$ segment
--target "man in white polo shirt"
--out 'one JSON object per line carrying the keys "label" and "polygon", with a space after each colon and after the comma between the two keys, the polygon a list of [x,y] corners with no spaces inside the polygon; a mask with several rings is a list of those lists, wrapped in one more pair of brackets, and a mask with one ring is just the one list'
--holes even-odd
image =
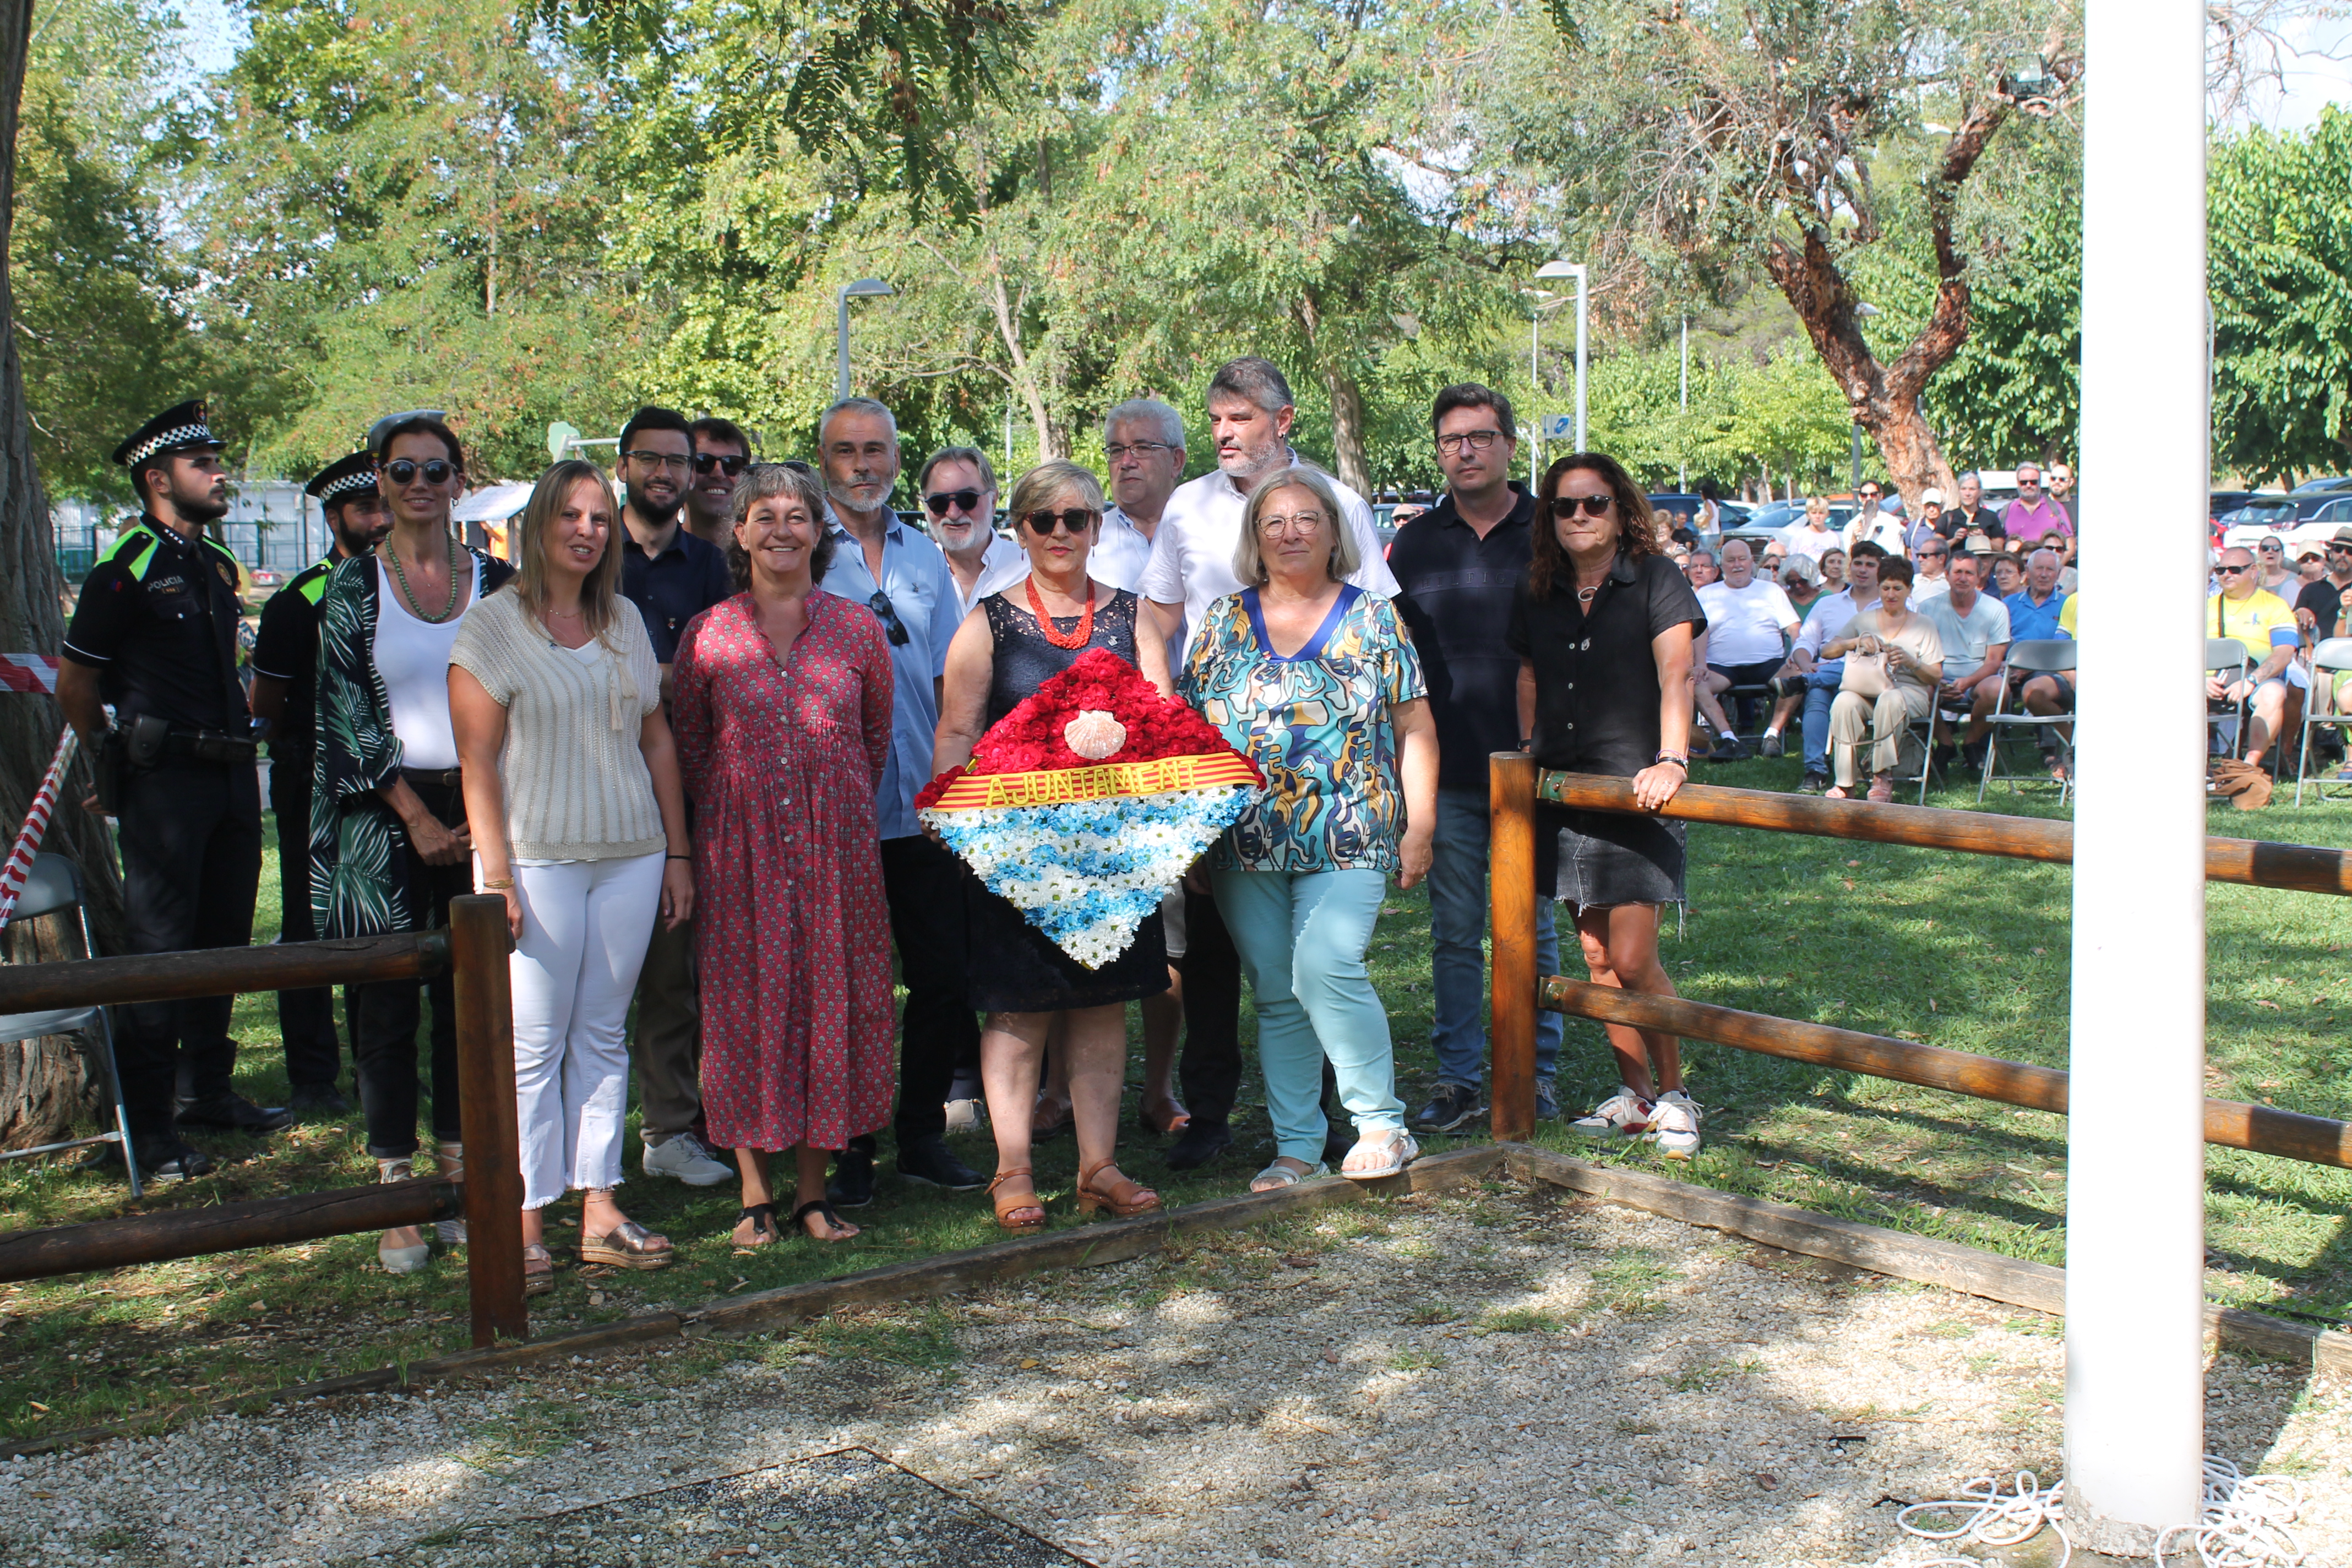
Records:
{"label": "man in white polo shirt", "polygon": [[[1787,653],[1787,638],[1796,636],[1801,619],[1779,584],[1755,576],[1752,548],[1745,539],[1727,540],[1721,554],[1722,578],[1697,590],[1698,602],[1707,614],[1707,672],[1702,679],[1710,693],[1719,696],[1735,685],[1765,685],[1780,668]],[[1737,761],[1748,753],[1735,732],[1719,743],[1711,756],[1717,761]]]}
{"label": "man in white polo shirt", "polygon": [[[1297,413],[1286,378],[1271,362],[1254,356],[1228,361],[1211,379],[1206,402],[1217,469],[1178,487],[1170,497],[1152,540],[1152,553],[1136,589],[1164,637],[1191,639],[1214,601],[1244,588],[1233,566],[1249,495],[1262,479],[1298,460],[1287,441]],[[1195,1169],[1232,1145],[1229,1120],[1238,1093],[1241,1068],[1238,1025],[1240,971],[1238,957],[1212,895],[1187,891],[1185,901],[1186,948],[1182,966],[1185,1037],[1179,1078],[1190,1123],[1165,1157],[1171,1169]],[[1392,598],[1398,590],[1373,529],[1370,506],[1355,491],[1333,479],[1331,483],[1363,563],[1349,581],[1370,592]]]}
{"label": "man in white polo shirt", "polygon": [[1181,477],[1186,456],[1184,423],[1175,408],[1158,399],[1134,398],[1118,404],[1104,416],[1103,437],[1112,505],[1104,514],[1099,539],[1088,557],[1089,575],[1119,590],[1135,591],[1149,563],[1159,526]]}

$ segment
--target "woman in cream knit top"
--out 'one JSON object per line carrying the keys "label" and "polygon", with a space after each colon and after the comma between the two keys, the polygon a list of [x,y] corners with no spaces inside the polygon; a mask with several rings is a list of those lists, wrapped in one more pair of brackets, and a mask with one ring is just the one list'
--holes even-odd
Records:
{"label": "woman in cream knit top", "polygon": [[552,1289],[552,1261],[543,1244],[541,1211],[571,1188],[583,1189],[581,1260],[627,1268],[659,1268],[673,1260],[669,1241],[627,1218],[615,1205],[629,1072],[625,1016],[657,914],[675,928],[690,917],[694,893],[682,783],[649,640],[636,606],[618,595],[623,536],[612,489],[593,464],[567,461],[541,477],[518,528],[517,580],[468,611],[450,655],[450,704],[481,889],[503,895],[516,943],[510,965],[527,1291]]}

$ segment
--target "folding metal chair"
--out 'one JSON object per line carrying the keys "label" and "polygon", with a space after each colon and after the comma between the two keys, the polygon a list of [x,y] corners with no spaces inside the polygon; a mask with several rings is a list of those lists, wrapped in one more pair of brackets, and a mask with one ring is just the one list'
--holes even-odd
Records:
{"label": "folding metal chair", "polygon": [[[2320,640],[2312,653],[2312,689],[2306,694],[2301,732],[2301,748],[2294,805],[2301,805],[2305,784],[2310,775],[2314,730],[2321,728],[2352,729],[2352,713],[2337,711],[2322,714],[2316,711],[2323,692],[2332,693],[2333,675],[2352,670],[2352,637],[2335,637]],[[2331,788],[2352,795],[2352,762],[2348,762],[2335,780],[2309,780],[2317,786],[2319,802],[2346,796],[2330,795]]]}
{"label": "folding metal chair", "polygon": [[[2250,725],[2252,691],[2232,708],[2216,711],[2208,707],[2209,753],[2242,758]],[[2227,685],[2249,679],[2257,663],[2243,644],[2233,638],[2210,637],[2206,641],[2205,668],[2209,677],[2219,677]],[[2211,746],[2216,732],[2225,726],[2230,730],[2219,752]]]}
{"label": "folding metal chair", "polygon": [[[95,1041],[114,1106],[115,1130],[89,1137],[0,1152],[0,1160],[60,1152],[96,1143],[113,1142],[122,1151],[133,1198],[142,1196],[142,1184],[130,1136],[113,1046],[109,1011],[104,1005],[94,1005],[38,1012],[0,1016],[0,1045],[52,1035],[82,1035]],[[77,915],[85,956],[95,956],[92,935],[83,901],[83,889],[77,867],[66,857],[52,853],[37,854],[13,918],[21,921],[70,910]]]}
{"label": "folding metal chair", "polygon": [[2031,677],[2071,672],[2076,668],[2079,644],[2070,639],[2029,639],[2012,644],[2005,659],[1994,710],[1987,716],[1988,731],[1984,770],[1979,787],[1979,805],[1997,772],[2014,784],[2021,775],[2001,771],[2001,742],[2006,735],[2046,731],[2055,742],[2065,773],[2059,791],[2062,807],[2070,795],[2074,773],[2071,741],[2061,730],[2076,722],[2072,711],[2046,716],[2008,708],[2013,675]]}

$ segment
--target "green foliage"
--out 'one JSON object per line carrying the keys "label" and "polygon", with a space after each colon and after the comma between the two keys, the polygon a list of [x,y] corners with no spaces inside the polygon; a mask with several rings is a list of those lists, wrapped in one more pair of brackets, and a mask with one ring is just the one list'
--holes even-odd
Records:
{"label": "green foliage", "polygon": [[139,0],[63,0],[44,13],[29,51],[16,146],[16,196],[9,258],[17,334],[36,457],[50,495],[129,500],[129,487],[107,456],[122,437],[162,407],[204,391],[203,342],[192,334],[181,299],[194,279],[167,240],[162,201],[173,157],[183,144],[174,118],[154,85],[175,24]]}
{"label": "green foliage", "polygon": [[2212,407],[2215,464],[2262,480],[2302,471],[2339,469],[2352,440],[2352,115],[2331,104],[2310,132],[2280,134],[2252,129],[2215,143],[2209,167],[2209,247],[2214,342]]}

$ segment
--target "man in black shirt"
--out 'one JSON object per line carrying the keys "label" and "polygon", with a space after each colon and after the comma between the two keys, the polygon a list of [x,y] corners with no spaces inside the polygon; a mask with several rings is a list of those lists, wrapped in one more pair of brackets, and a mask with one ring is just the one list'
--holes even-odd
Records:
{"label": "man in black shirt", "polygon": [[[695,616],[733,595],[732,577],[723,551],[685,527],[680,515],[688,495],[697,441],[683,416],[666,407],[639,408],[622,431],[616,472],[625,484],[622,594],[641,612],[661,672],[666,697],[678,636]],[[695,1131],[701,1114],[698,1078],[700,1032],[691,921],[668,931],[657,920],[640,975],[635,1059],[638,1075],[644,1173],[708,1187],[730,1180],[735,1172],[710,1155]]]}
{"label": "man in black shirt", "polygon": [[2301,627],[2320,640],[2341,635],[2337,628],[2347,595],[2352,595],[2352,527],[2339,528],[2325,545],[2326,574],[2302,588],[2293,604]]}
{"label": "man in black shirt", "polygon": [[[128,472],[146,509],[87,576],[63,647],[57,699],[93,759],[101,759],[118,828],[131,952],[150,953],[248,943],[262,852],[257,750],[236,668],[237,562],[204,530],[227,513],[226,477],[202,402],[190,401],[155,416],[111,455]],[[181,1141],[174,1122],[263,1132],[289,1124],[286,1111],[256,1107],[232,1091],[236,1045],[228,1031],[233,996],[121,1007],[115,1045],[132,1152],[147,1179],[165,1184],[209,1173],[210,1161]],[[112,737],[103,705],[115,707]]]}
{"label": "man in black shirt", "polygon": [[[1412,1121],[1416,1131],[1454,1132],[1487,1109],[1480,1086],[1488,1049],[1481,1010],[1487,988],[1484,954],[1489,826],[1488,754],[1519,746],[1516,707],[1519,657],[1505,641],[1515,595],[1528,576],[1536,505],[1526,489],[1509,479],[1517,440],[1512,410],[1505,396],[1484,385],[1465,383],[1441,391],[1432,414],[1438,461],[1449,482],[1444,498],[1398,532],[1388,559],[1401,588],[1394,602],[1422,658],[1441,750],[1438,811],[1429,889],[1433,918],[1433,1047],[1439,1060],[1439,1082],[1431,1100]],[[1556,1115],[1551,1082],[1564,1020],[1547,1011],[1538,1022],[1538,1115]],[[1538,961],[1546,973],[1558,973],[1558,952],[1549,901],[1538,907]]]}
{"label": "man in black shirt", "polygon": [[[362,448],[321,469],[304,488],[320,504],[332,541],[327,555],[292,578],[264,607],[251,660],[254,675],[250,696],[253,715],[266,726],[270,755],[270,806],[277,824],[281,891],[281,941],[306,942],[316,938],[310,898],[310,830],[314,754],[319,605],[332,571],[343,562],[370,552],[389,532],[393,520],[379,493],[372,454]],[[332,987],[278,992],[278,1008],[291,1092],[289,1110],[341,1116],[351,1106],[339,1091],[340,1046],[332,1020]]]}
{"label": "man in black shirt", "polygon": [[684,522],[688,531],[724,552],[731,534],[732,495],[737,480],[751,461],[750,439],[737,424],[721,416],[707,416],[692,421],[688,427],[693,445],[694,475],[685,501]]}

